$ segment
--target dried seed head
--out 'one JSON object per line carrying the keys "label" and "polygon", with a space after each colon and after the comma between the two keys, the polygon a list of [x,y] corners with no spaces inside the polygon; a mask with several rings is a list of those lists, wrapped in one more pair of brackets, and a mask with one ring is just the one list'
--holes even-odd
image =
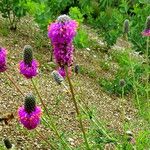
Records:
{"label": "dried seed head", "polygon": [[63,23],[66,22],[70,21],[71,19],[69,16],[64,14],[65,15],[60,15],[57,19],[56,21],[59,22]]}
{"label": "dried seed head", "polygon": [[36,104],[35,98],[32,94],[28,94],[25,98],[25,100],[24,107],[26,112],[29,113],[33,112],[35,110]]}
{"label": "dried seed head", "polygon": [[10,140],[6,138],[5,140],[4,138],[4,143],[6,148],[9,149],[13,148],[12,147],[12,145],[10,141],[8,141]]}
{"label": "dried seed head", "polygon": [[79,69],[80,69],[78,64],[76,64],[74,70],[75,68],[75,73],[78,74],[79,73]]}
{"label": "dried seed head", "polygon": [[146,25],[145,29],[148,30],[150,30],[150,16],[148,16],[146,21]]}
{"label": "dried seed head", "polygon": [[124,87],[126,84],[125,80],[123,79],[121,79],[119,83],[120,85],[120,87]]}
{"label": "dried seed head", "polygon": [[123,29],[123,33],[127,34],[129,31],[129,20],[127,18],[124,22]]}
{"label": "dried seed head", "polygon": [[29,45],[25,45],[24,48],[24,60],[25,64],[31,65],[32,59],[33,61],[33,56],[32,47]]}
{"label": "dried seed head", "polygon": [[54,70],[52,73],[54,79],[58,84],[62,84],[61,83],[64,79],[63,78],[58,72]]}

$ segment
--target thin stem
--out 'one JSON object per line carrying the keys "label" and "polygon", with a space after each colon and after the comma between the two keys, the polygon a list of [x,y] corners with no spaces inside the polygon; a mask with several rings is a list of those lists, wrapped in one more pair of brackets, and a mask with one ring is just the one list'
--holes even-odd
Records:
{"label": "thin stem", "polygon": [[131,59],[132,61],[131,56],[131,54],[129,52],[130,63],[131,69],[133,80],[133,88],[135,92],[135,95],[139,109],[140,113],[141,112],[140,103],[138,94],[138,90],[137,90],[135,77],[134,70],[132,63]]}
{"label": "thin stem", "polygon": [[21,90],[17,85],[14,80],[10,77],[8,73],[5,71],[4,73],[5,75],[11,82],[15,87],[21,94],[23,97],[24,95],[24,94]]}
{"label": "thin stem", "polygon": [[[101,131],[105,134],[107,138],[111,139],[111,138],[103,128],[98,125],[101,124],[98,120],[99,119],[96,119],[95,115],[93,119],[93,116],[92,119],[90,119]],[[87,115],[89,115],[90,112],[88,111],[90,111],[88,107],[89,106],[84,106],[86,107],[86,111],[80,103],[79,104],[79,105],[83,112]],[[94,120],[94,118],[95,118],[95,119]]]}
{"label": "thin stem", "polygon": [[40,138],[48,144],[52,149],[57,150],[48,140],[46,140],[44,136],[36,129],[35,128],[36,133],[40,136]]}
{"label": "thin stem", "polygon": [[[103,132],[103,134],[105,134],[107,138],[112,139],[112,137],[109,136],[106,131],[103,129],[104,127],[101,125],[102,127],[101,128],[99,124],[102,124],[98,121],[98,119],[96,118],[96,116],[94,116],[94,118],[92,117],[92,119],[90,119]],[[80,108],[82,109],[83,112],[85,113],[86,115],[89,116],[90,113],[90,110],[89,107],[87,105],[84,101],[82,101],[85,106],[85,109],[84,109],[84,107],[82,106],[82,104],[80,104],[80,102],[78,100]],[[63,81],[62,84],[65,88],[71,94],[67,86],[65,84]],[[86,109],[86,110],[85,110]]]}
{"label": "thin stem", "polygon": [[8,13],[7,11],[8,19],[11,27],[12,23],[11,18],[10,14],[11,16],[10,10]]}
{"label": "thin stem", "polygon": [[147,75],[146,88],[147,102],[149,99],[149,89],[148,91],[149,83],[149,68],[148,70],[149,66],[149,37],[147,37],[147,42],[146,55],[147,65],[147,69],[146,73]]}
{"label": "thin stem", "polygon": [[41,103],[42,103],[43,106],[45,111],[46,111],[47,116],[50,117],[48,110],[39,92],[32,78],[31,77],[31,81],[36,92],[39,98]]}
{"label": "thin stem", "polygon": [[74,92],[72,84],[68,74],[68,69],[69,68],[65,67],[66,72],[68,81],[69,82],[70,90],[72,95],[72,99],[74,104],[77,115],[79,117],[79,121],[81,129],[81,130],[83,133],[84,140],[86,145],[87,150],[91,150],[90,149],[87,139],[84,127],[83,126],[82,120],[81,117],[80,112],[78,108],[77,101],[76,101]]}
{"label": "thin stem", "polygon": [[43,106],[45,111],[46,111],[47,116],[49,117],[50,123],[52,127],[53,130],[58,137],[58,139],[59,137],[62,142],[65,149],[66,147],[70,149],[71,150],[71,149],[68,145],[63,139],[59,133],[53,121],[51,116],[50,115],[46,106],[38,90],[32,78],[31,81],[36,92],[40,100],[40,102],[41,102]]}
{"label": "thin stem", "polygon": [[70,93],[69,89],[68,88],[63,81],[62,84],[66,90]]}
{"label": "thin stem", "polygon": [[123,100],[124,98],[124,85],[122,88],[122,95],[121,96]]}
{"label": "thin stem", "polygon": [[121,100],[122,110],[121,109],[122,116],[122,120],[124,124],[125,114],[124,101],[124,85],[122,88]]}
{"label": "thin stem", "polygon": [[[103,133],[103,135],[104,133],[106,137],[110,139],[112,139],[112,137],[110,137],[104,129],[105,128],[99,120],[100,119],[96,119],[98,118],[93,114],[92,113],[92,118],[90,118],[90,122],[91,120]],[[90,117],[90,115],[89,115],[91,112],[90,108],[88,106],[83,99],[84,99],[82,96],[81,97],[80,101],[78,101],[79,103],[79,105],[82,110],[86,115]],[[81,89],[81,95],[83,95],[83,92],[81,87],[80,91]],[[82,101],[83,105],[84,103],[85,109],[84,108],[81,103]]]}
{"label": "thin stem", "polygon": [[128,41],[128,33],[124,33],[123,38],[124,36],[125,41]]}

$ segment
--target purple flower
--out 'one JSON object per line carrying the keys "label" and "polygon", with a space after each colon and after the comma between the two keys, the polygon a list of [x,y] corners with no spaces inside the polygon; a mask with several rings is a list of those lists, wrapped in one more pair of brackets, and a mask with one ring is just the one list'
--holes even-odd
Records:
{"label": "purple flower", "polygon": [[[64,79],[66,76],[66,72],[64,67],[59,67],[58,72]],[[72,71],[70,66],[69,68],[68,66],[68,72],[69,78],[71,76],[72,72],[70,71]]]}
{"label": "purple flower", "polygon": [[39,66],[38,62],[34,59],[33,59],[30,65],[26,64],[25,64],[24,60],[20,61],[19,65],[20,73],[24,75],[27,79],[29,79],[37,75],[38,73],[38,66]]}
{"label": "purple flower", "polygon": [[143,36],[150,36],[150,29],[148,30],[144,30],[142,33]]}
{"label": "purple flower", "polygon": [[65,69],[62,67],[58,69],[58,73],[64,78],[66,75]]}
{"label": "purple flower", "polygon": [[0,72],[3,72],[7,69],[6,64],[6,58],[7,52],[5,48],[0,47]]}
{"label": "purple flower", "polygon": [[143,36],[150,36],[150,16],[148,16],[146,21],[146,25],[145,29],[142,33]]}
{"label": "purple flower", "polygon": [[64,65],[70,66],[72,64],[73,60],[73,53],[74,49],[73,44],[73,38],[75,37],[78,24],[75,20],[71,20],[67,15],[60,15],[57,20],[53,23],[48,26],[48,36],[51,40],[51,42],[53,46],[53,52],[56,63],[57,63],[61,66],[66,66]]}
{"label": "purple flower", "polygon": [[24,75],[27,79],[29,79],[37,75],[38,73],[38,66],[39,66],[38,62],[34,59],[33,60],[32,47],[30,45],[26,45],[24,48],[24,59],[21,61],[20,61],[19,65],[20,73]]}
{"label": "purple flower", "polygon": [[28,129],[29,130],[36,128],[40,122],[40,120],[42,112],[40,107],[38,106],[36,106],[35,101],[35,99],[33,95],[27,95],[25,99],[25,103],[23,107],[22,105],[18,110],[18,116],[20,123],[24,125],[24,127]]}
{"label": "purple flower", "polygon": [[29,130],[36,128],[40,122],[41,110],[41,108],[37,106],[36,106],[35,110],[31,113],[26,112],[25,108],[23,107],[25,106],[23,106],[19,108],[18,113],[19,119],[20,121],[24,126],[25,127]]}

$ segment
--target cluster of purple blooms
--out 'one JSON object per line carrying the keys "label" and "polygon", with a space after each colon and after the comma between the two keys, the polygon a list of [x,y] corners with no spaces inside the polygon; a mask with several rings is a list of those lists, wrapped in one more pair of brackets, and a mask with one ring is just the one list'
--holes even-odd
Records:
{"label": "cluster of purple blooms", "polygon": [[[18,110],[18,116],[19,120],[24,126],[25,127],[29,130],[36,128],[39,123],[40,123],[41,113],[41,108],[38,106],[34,105],[32,109],[32,111],[28,111],[25,106],[21,106]],[[25,48],[26,50],[27,55],[28,53],[28,58],[24,57],[24,60],[21,60],[19,64],[19,69],[21,74],[22,74],[28,79],[29,79],[37,75],[38,73],[38,62],[34,59],[32,57],[32,47],[28,45],[27,44],[24,48],[24,56],[25,54]],[[6,61],[7,57],[7,52],[5,48],[0,47],[0,72],[2,72],[6,71],[7,67]],[[32,101],[28,101],[29,104],[24,103],[26,104],[24,105],[29,105],[29,107],[31,103],[30,102]],[[27,61],[25,60],[29,58],[30,61]]]}
{"label": "cluster of purple blooms", "polygon": [[[64,78],[66,77],[66,72],[64,67],[62,66],[63,67],[59,67],[58,70],[57,70],[60,75]],[[72,68],[70,67],[68,67],[68,76],[70,77],[72,73]]]}
{"label": "cluster of purple blooms", "polygon": [[60,67],[58,71],[64,78],[65,76],[65,71],[64,67],[67,66],[71,66],[73,62],[73,51],[74,53],[73,38],[75,37],[78,26],[78,24],[75,20],[71,20],[71,19],[69,16],[65,15],[60,15],[55,22],[50,24],[48,27],[48,36],[50,39],[53,46],[53,54],[56,62]]}
{"label": "cluster of purple blooms", "polygon": [[26,64],[24,61],[25,60],[20,61],[19,65],[20,73],[24,75],[27,79],[29,79],[37,75],[38,74],[38,70],[37,69],[39,64],[38,63],[34,58],[31,63],[31,65]]}
{"label": "cluster of purple blooms", "polygon": [[5,48],[0,47],[0,72],[4,72],[7,68],[6,63],[6,58],[7,52]]}
{"label": "cluster of purple blooms", "polygon": [[142,33],[143,36],[150,36],[150,16],[147,17],[146,26],[143,32]]}
{"label": "cluster of purple blooms", "polygon": [[[24,48],[24,60],[21,60],[19,64],[20,73],[24,75],[27,79],[31,79],[32,78],[38,74],[38,68],[39,64],[36,60],[31,57],[33,57],[32,54],[32,47],[28,45],[27,44]],[[26,59],[29,59],[29,61],[26,61]],[[27,58],[26,56],[27,53]]]}
{"label": "cluster of purple blooms", "polygon": [[[29,96],[26,97],[27,101],[25,101],[25,105],[19,108],[18,110],[18,114],[19,120],[24,126],[25,127],[29,130],[36,128],[39,123],[40,123],[41,113],[41,108],[35,105],[35,101],[34,97],[29,95]],[[30,79],[34,77],[38,74],[38,66],[39,66],[38,62],[34,59],[33,60],[32,47],[30,45],[26,45],[24,48],[24,59],[20,61],[19,65],[20,73],[24,75],[27,79]]]}
{"label": "cluster of purple blooms", "polygon": [[23,106],[19,108],[18,112],[18,116],[19,120],[24,126],[25,127],[29,130],[36,128],[40,122],[41,112],[41,108],[37,106],[36,107],[34,111],[30,113],[29,113],[25,110],[24,106]]}
{"label": "cluster of purple blooms", "polygon": [[35,101],[35,99],[33,95],[27,95],[25,99],[25,103],[23,107],[22,105],[18,110],[18,116],[19,120],[24,126],[26,128],[29,130],[36,128],[40,122],[41,114],[42,112],[40,107],[38,106],[36,106]]}

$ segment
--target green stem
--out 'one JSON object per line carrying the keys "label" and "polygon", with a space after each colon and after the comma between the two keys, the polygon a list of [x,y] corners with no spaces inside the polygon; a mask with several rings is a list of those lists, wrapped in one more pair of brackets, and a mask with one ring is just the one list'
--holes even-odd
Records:
{"label": "green stem", "polygon": [[126,42],[127,40],[128,42],[128,33],[124,33],[123,36]]}
{"label": "green stem", "polygon": [[83,133],[84,140],[86,145],[87,150],[91,150],[90,149],[87,139],[84,127],[83,126],[82,120],[81,117],[80,112],[78,108],[77,101],[76,101],[74,92],[72,84],[68,74],[68,69],[66,66],[65,68],[67,76],[68,84],[69,82],[70,91],[72,95],[72,99],[74,104],[77,115],[78,118],[79,116],[79,121],[82,133]]}
{"label": "green stem", "polygon": [[5,71],[4,73],[5,75],[11,82],[15,87],[21,94],[23,97],[24,95],[24,94],[21,90],[17,85],[14,80],[10,77],[8,73]]}
{"label": "green stem", "polygon": [[48,110],[39,92],[32,78],[31,77],[31,81],[36,92],[40,100],[40,101],[42,104],[46,113],[49,118],[50,116]]}
{"label": "green stem", "polygon": [[[92,114],[92,118],[89,120],[91,121],[99,128],[108,139],[112,139],[115,140],[113,138],[109,136],[105,130],[105,128],[99,120],[94,114]],[[81,96],[80,100],[79,102],[78,100],[79,104],[79,105],[83,112],[84,112],[88,117],[91,112],[90,108],[88,106],[85,102],[83,97]],[[84,95],[83,94],[82,88],[81,87],[80,91],[81,89],[81,95]],[[84,108],[81,103],[82,101],[83,105],[84,103],[85,109]]]}
{"label": "green stem", "polygon": [[133,80],[133,88],[135,92],[135,95],[139,109],[140,113],[141,112],[140,103],[139,99],[138,92],[136,85],[136,81],[135,77],[134,70],[132,63],[131,59],[132,61],[131,56],[131,54],[129,54],[130,61],[131,69]]}
{"label": "green stem", "polygon": [[122,88],[121,103],[122,107],[121,113],[122,111],[122,120],[124,124],[125,114],[124,101],[124,85]]}
{"label": "green stem", "polygon": [[146,88],[147,102],[149,99],[149,89],[148,91],[149,87],[148,89],[149,85],[149,37],[147,37],[147,44],[146,53],[147,67],[147,71],[146,69],[147,76],[146,74],[147,77],[146,84]]}
{"label": "green stem", "polygon": [[51,116],[50,115],[46,106],[38,90],[32,78],[31,81],[36,92],[40,100],[40,101],[42,104],[46,113],[49,118],[50,122],[51,125],[53,130],[58,137],[62,142],[65,149],[66,149],[66,147],[70,149],[71,150],[71,149],[68,145],[63,139],[59,133],[53,121]]}
{"label": "green stem", "polygon": [[69,89],[68,88],[63,81],[62,84],[66,90],[70,93]]}
{"label": "green stem", "polygon": [[[98,119],[96,118],[96,116],[94,116],[95,119],[92,118],[92,119],[90,119],[103,132],[103,134],[105,134],[107,138],[112,139],[103,128],[104,128],[103,126],[101,127],[99,126],[99,124],[102,124],[98,121]],[[79,102],[79,105],[83,112],[85,113],[88,117],[90,113],[90,110],[89,107],[87,105],[84,101],[82,101],[85,106],[85,109],[84,108],[81,103],[78,101]],[[65,83],[63,83],[63,85],[65,88],[71,94],[70,91],[68,90],[68,87],[65,85]],[[85,110],[85,109],[87,109]],[[83,92],[82,92],[83,93]],[[81,98],[82,99],[82,98]]]}
{"label": "green stem", "polygon": [[124,87],[122,87],[122,95],[121,96],[123,100],[124,98]]}
{"label": "green stem", "polygon": [[[103,128],[104,127],[100,127],[99,124],[102,124],[97,120],[99,119],[96,119],[95,115],[93,119],[93,116],[92,119],[90,119],[103,133],[104,134],[105,134],[107,138],[111,139],[111,138]],[[87,105],[86,107],[86,111],[80,103],[79,104],[79,105],[83,112],[88,116],[90,112],[89,113],[89,109]],[[94,118],[95,118],[95,119],[94,120]]]}
{"label": "green stem", "polygon": [[35,128],[36,133],[40,136],[40,138],[48,144],[53,150],[58,150],[47,140],[46,140],[44,136],[36,129]]}

